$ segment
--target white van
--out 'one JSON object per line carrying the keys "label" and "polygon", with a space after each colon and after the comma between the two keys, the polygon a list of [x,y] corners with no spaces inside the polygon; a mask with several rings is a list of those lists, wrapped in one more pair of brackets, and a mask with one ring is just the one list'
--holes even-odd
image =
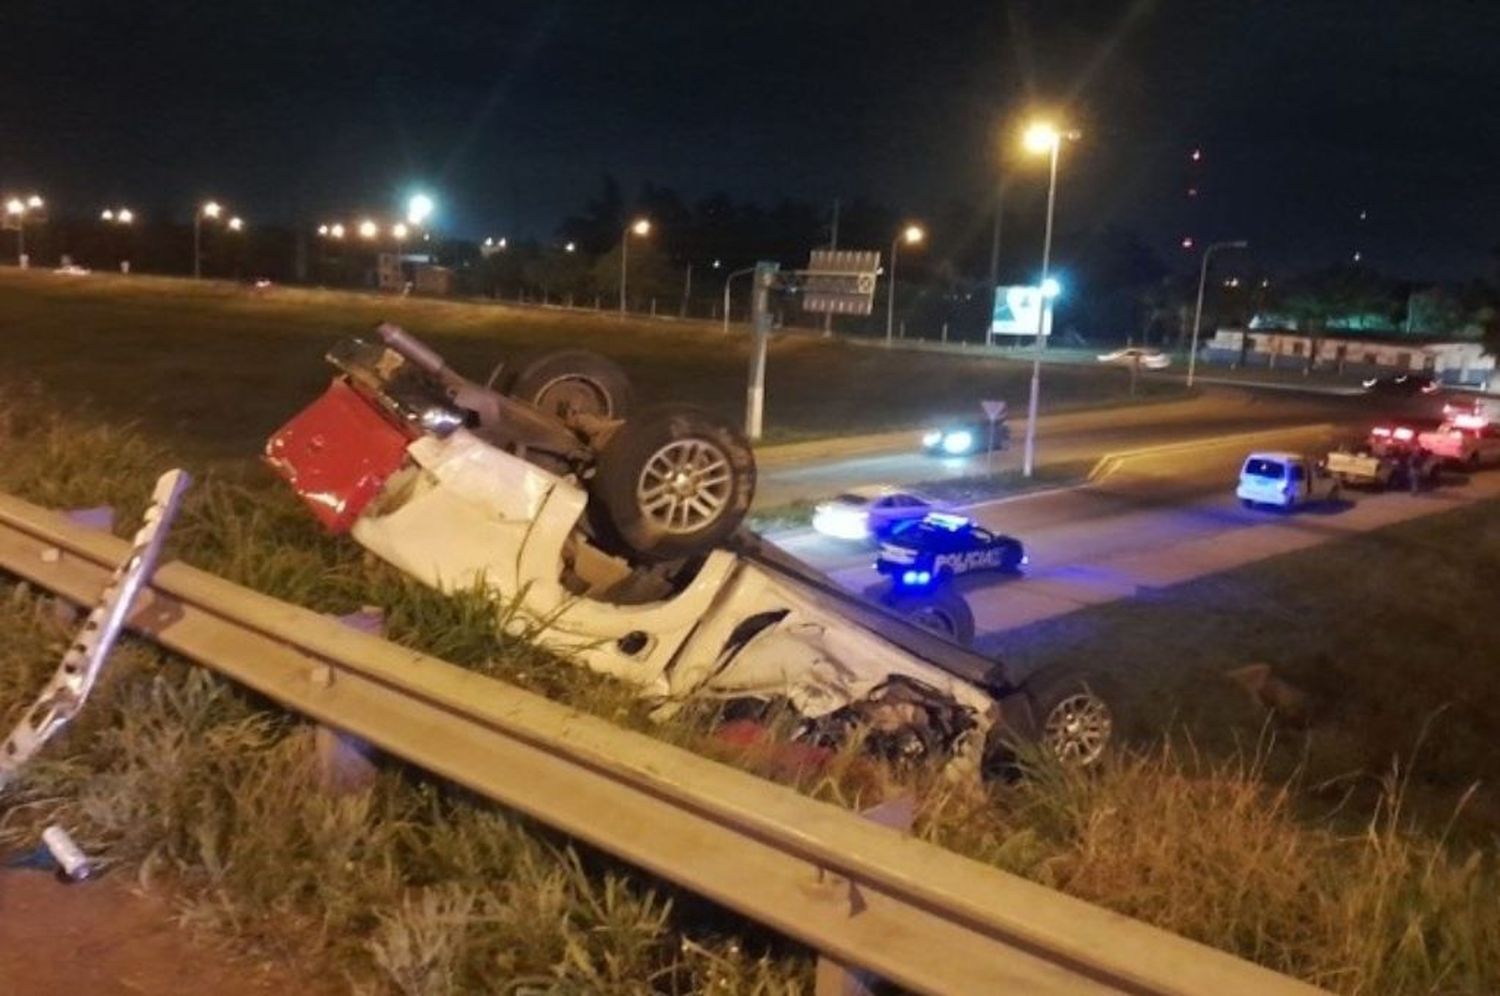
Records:
{"label": "white van", "polygon": [[1329,472],[1325,463],[1298,454],[1282,452],[1258,452],[1249,454],[1242,466],[1236,493],[1246,508],[1268,506],[1289,509],[1309,503],[1333,503],[1340,500],[1342,492],[1339,479]]}

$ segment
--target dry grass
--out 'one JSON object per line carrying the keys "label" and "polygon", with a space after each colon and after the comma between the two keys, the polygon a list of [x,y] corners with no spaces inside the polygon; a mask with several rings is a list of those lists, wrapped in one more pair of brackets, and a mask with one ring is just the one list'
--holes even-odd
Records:
{"label": "dry grass", "polygon": [[[108,680],[67,738],[30,769],[0,822],[0,840],[31,840],[42,821],[59,820],[76,829],[86,847],[178,891],[188,919],[269,950],[311,959],[374,991],[424,993],[499,991],[792,993],[806,988],[807,956],[777,947],[740,922],[682,906],[682,899],[509,814],[401,768],[387,769],[369,794],[338,799],[312,790],[307,728],[207,675],[133,644],[117,653]],[[1362,811],[1356,798],[1336,807],[1300,774],[1268,776],[1265,761],[1279,746],[1202,755],[1171,748],[1144,751],[1086,777],[1036,764],[1026,780],[986,789],[953,786],[930,773],[874,769],[850,751],[819,772],[785,770],[768,754],[730,752],[705,737],[712,711],[691,712],[654,728],[626,691],[498,632],[493,606],[478,596],[439,597],[318,533],[281,490],[256,487],[251,476],[200,482],[173,537],[182,556],[233,579],[329,612],[383,604],[393,638],[788,782],[821,798],[854,808],[901,790],[921,799],[919,834],[970,856],[1346,993],[1500,992],[1500,936],[1493,845],[1460,844],[1403,811],[1412,784],[1393,775]],[[166,455],[135,434],[11,410],[0,487],[64,504],[97,504],[99,494],[135,508]],[[45,679],[67,637],[42,602],[14,587],[0,597],[0,716],[9,720]]]}

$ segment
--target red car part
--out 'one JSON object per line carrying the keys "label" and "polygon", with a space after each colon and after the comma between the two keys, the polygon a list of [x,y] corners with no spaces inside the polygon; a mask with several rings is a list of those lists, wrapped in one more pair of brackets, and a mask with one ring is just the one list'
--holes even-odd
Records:
{"label": "red car part", "polygon": [[368,400],[341,379],[335,379],[327,391],[270,437],[264,454],[271,467],[284,478],[330,532],[346,533],[394,472],[402,466],[411,437],[390,421]]}

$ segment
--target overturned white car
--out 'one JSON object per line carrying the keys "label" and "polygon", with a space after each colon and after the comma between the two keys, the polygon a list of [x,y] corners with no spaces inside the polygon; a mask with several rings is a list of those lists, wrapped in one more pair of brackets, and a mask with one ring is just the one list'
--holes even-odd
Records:
{"label": "overturned white car", "polygon": [[1115,722],[1098,675],[1052,674],[1017,688],[1000,665],[848,592],[739,527],[753,494],[755,471],[751,450],[739,432],[698,408],[670,406],[631,412],[629,385],[620,370],[602,357],[574,350],[547,355],[517,371],[498,370],[483,387],[450,370],[436,352],[389,324],[377,330],[382,342],[343,342],[328,355],[340,372],[324,395],[271,437],[266,457],[330,529],[348,532],[367,549],[435,589],[456,591],[484,585],[504,607],[507,626],[586,666],[636,686],[665,710],[694,697],[789,703],[803,718],[800,736],[833,744],[858,731],[877,752],[899,758],[942,756],[976,765],[1003,728],[1036,737],[1065,760],[1085,764],[1098,760],[1111,740]]}

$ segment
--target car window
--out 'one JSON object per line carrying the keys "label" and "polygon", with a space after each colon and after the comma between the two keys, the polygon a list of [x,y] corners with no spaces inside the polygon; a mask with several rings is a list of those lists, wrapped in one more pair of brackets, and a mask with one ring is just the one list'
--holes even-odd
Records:
{"label": "car window", "polygon": [[835,500],[837,503],[863,507],[869,503],[869,499],[863,496],[850,493],[846,493],[838,496]]}
{"label": "car window", "polygon": [[970,531],[970,538],[977,542],[987,544],[994,541],[994,534],[984,529],[977,527],[973,527]]}
{"label": "car window", "polygon": [[1281,480],[1284,475],[1284,467],[1280,462],[1257,458],[1252,458],[1245,464],[1244,473],[1249,476],[1275,480]]}
{"label": "car window", "polygon": [[1287,467],[1289,479],[1293,481],[1300,481],[1304,479],[1305,475],[1305,468],[1300,464],[1292,464]]}

